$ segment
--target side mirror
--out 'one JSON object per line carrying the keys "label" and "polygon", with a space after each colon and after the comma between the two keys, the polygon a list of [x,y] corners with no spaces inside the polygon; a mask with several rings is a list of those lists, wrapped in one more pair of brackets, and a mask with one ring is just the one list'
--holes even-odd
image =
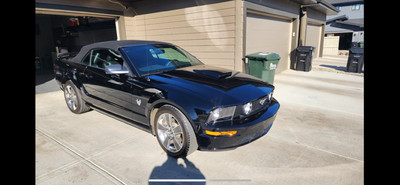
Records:
{"label": "side mirror", "polygon": [[106,66],[105,69],[105,73],[108,74],[127,74],[129,73],[128,69],[127,69],[121,65],[117,64],[113,64],[113,65]]}

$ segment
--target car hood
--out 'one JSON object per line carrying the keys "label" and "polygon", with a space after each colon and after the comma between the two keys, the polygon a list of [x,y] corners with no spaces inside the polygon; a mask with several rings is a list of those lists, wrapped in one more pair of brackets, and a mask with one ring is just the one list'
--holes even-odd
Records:
{"label": "car hood", "polygon": [[246,74],[217,67],[205,65],[196,65],[165,72],[149,76],[150,80],[165,84],[172,85],[179,88],[176,89],[188,91],[196,98],[201,98],[212,103],[215,106],[226,106],[244,104],[251,101],[266,95],[274,89],[274,86],[257,78]]}

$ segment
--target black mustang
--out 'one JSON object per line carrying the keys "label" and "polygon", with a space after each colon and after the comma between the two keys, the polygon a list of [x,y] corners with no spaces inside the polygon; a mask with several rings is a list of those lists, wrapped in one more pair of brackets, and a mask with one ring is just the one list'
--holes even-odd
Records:
{"label": "black mustang", "polygon": [[54,65],[55,77],[64,93],[66,103],[71,111],[78,114],[88,111],[92,108],[151,133],[157,137],[159,143],[169,156],[184,157],[196,150],[208,150],[231,149],[241,146],[257,139],[266,134],[272,125],[280,105],[272,96],[274,86],[257,78],[242,73],[205,65],[192,55],[177,46],[163,42],[126,40],[128,41],[109,41],[96,43],[84,46],[76,56],[69,54],[59,56]]}

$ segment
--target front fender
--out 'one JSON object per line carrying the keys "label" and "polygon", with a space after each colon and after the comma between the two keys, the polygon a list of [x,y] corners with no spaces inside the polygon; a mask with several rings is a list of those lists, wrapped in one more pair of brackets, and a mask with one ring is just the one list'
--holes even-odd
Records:
{"label": "front fender", "polygon": [[[193,128],[196,133],[200,128],[200,123],[205,121],[206,117],[212,108],[207,102],[204,98],[191,94],[186,93],[181,91],[177,92],[178,91],[169,91],[164,94],[163,98],[159,98],[148,105],[147,111],[147,115],[149,122],[154,130],[154,124],[151,119],[151,113],[154,108],[158,108],[165,104],[169,104],[176,107],[178,109],[187,117]],[[153,134],[155,133],[153,129]]]}

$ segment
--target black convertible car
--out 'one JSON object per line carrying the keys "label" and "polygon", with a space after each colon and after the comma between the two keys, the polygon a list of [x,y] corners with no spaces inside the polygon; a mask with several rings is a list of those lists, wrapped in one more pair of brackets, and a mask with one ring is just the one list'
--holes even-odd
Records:
{"label": "black convertible car", "polygon": [[109,41],[96,43],[85,46],[76,54],[67,54],[59,56],[54,65],[55,77],[64,93],[66,103],[71,112],[79,114],[94,109],[149,132],[156,136],[160,145],[168,155],[176,157],[184,157],[196,150],[209,150],[232,149],[253,141],[267,133],[272,125],[280,105],[273,97],[274,86],[262,80],[249,75],[221,68],[205,65],[186,51],[177,46],[164,42],[127,40],[125,41]]}

